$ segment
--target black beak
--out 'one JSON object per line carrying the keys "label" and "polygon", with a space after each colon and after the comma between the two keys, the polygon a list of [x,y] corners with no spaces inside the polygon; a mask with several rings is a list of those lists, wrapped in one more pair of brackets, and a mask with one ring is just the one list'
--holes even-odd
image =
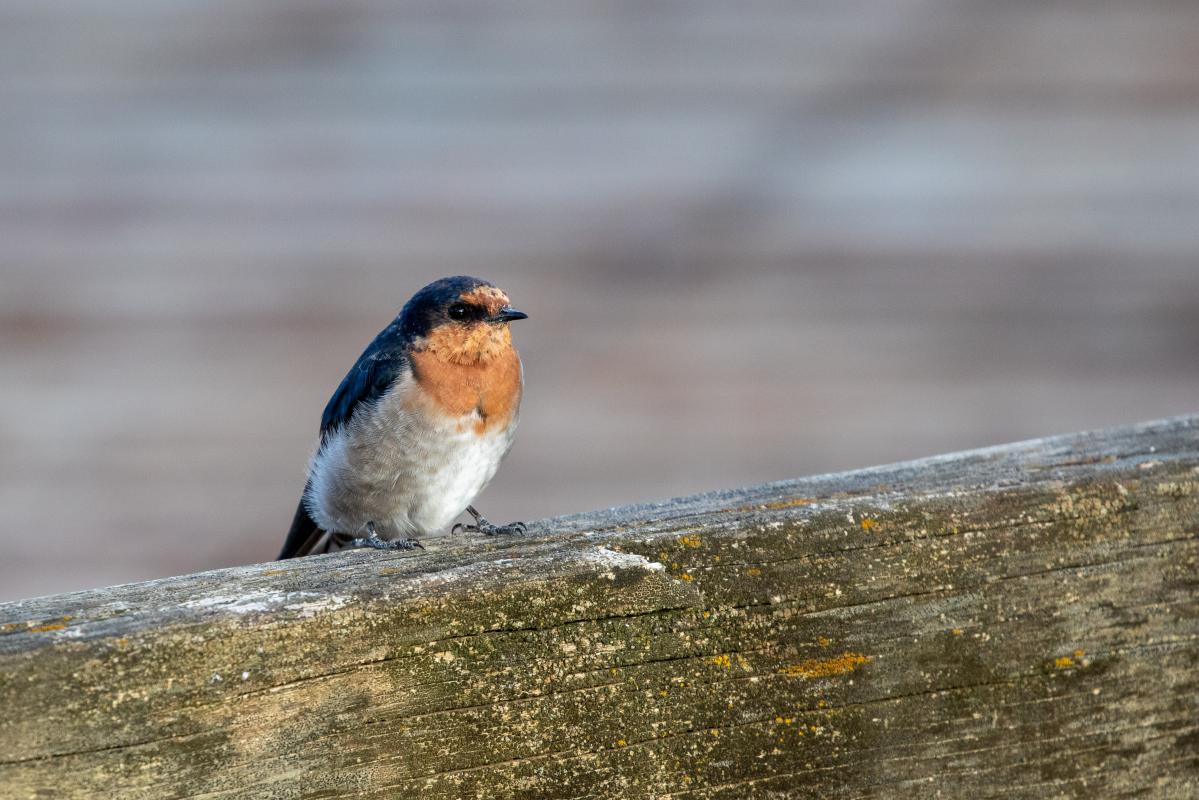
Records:
{"label": "black beak", "polygon": [[502,306],[495,315],[487,318],[487,322],[498,323],[526,319],[528,315],[510,306]]}

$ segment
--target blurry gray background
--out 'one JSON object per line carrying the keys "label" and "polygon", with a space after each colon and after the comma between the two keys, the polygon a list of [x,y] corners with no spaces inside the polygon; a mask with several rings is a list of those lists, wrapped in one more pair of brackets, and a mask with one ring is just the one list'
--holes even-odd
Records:
{"label": "blurry gray background", "polygon": [[324,402],[364,346],[421,284],[460,272],[494,279],[532,316],[514,330],[526,364],[528,392],[516,448],[479,505],[495,520],[529,519],[1197,410],[1199,390],[1199,2],[948,0],[561,3],[115,0],[109,3],[6,0],[0,11],[0,598],[7,599],[273,558],[289,525]]}

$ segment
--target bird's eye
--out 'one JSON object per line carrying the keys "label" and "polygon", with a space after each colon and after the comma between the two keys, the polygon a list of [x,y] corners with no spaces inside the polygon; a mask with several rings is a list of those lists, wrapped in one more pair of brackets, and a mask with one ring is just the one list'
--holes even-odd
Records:
{"label": "bird's eye", "polygon": [[448,307],[448,314],[451,319],[456,320],[464,320],[470,315],[470,308],[464,303],[454,303]]}

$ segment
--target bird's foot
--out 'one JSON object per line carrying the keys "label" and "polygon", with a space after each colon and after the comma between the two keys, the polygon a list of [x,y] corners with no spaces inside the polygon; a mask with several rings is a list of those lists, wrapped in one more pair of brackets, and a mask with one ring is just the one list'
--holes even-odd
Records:
{"label": "bird's foot", "polygon": [[390,540],[385,540],[379,537],[372,524],[368,526],[368,536],[353,539],[347,543],[346,548],[366,548],[384,550],[401,550],[424,549],[420,542],[414,539],[401,538]]}
{"label": "bird's foot", "polygon": [[474,524],[456,523],[450,533],[479,533],[486,536],[505,535],[519,535],[527,532],[527,525],[523,522],[513,522],[502,526],[498,526],[490,522],[485,518],[472,506],[468,506],[466,510],[474,519]]}

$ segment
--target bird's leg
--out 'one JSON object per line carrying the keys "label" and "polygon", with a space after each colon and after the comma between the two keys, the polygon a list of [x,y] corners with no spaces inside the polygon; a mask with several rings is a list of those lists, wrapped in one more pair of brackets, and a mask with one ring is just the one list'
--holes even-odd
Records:
{"label": "bird's leg", "polygon": [[470,533],[480,533],[487,536],[524,534],[527,530],[526,524],[522,522],[514,522],[501,526],[494,525],[485,518],[472,506],[467,506],[466,511],[474,518],[474,524],[467,524],[459,523],[453,526],[451,533],[465,532]]}
{"label": "bird's leg", "polygon": [[379,537],[375,529],[375,523],[371,520],[366,526],[368,533],[368,537],[352,539],[346,546],[350,548],[367,548],[383,550],[401,550],[424,549],[418,540],[402,538],[387,541]]}

